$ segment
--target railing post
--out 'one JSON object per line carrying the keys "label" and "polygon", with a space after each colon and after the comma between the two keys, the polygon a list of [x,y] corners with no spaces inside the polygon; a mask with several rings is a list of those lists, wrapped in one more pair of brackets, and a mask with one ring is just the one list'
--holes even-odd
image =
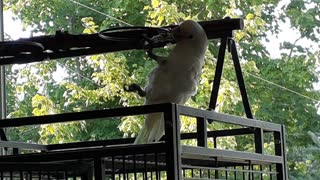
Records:
{"label": "railing post", "polygon": [[173,104],[169,106],[168,107],[164,113],[165,127],[165,137],[167,152],[166,157],[167,179],[168,180],[181,180],[182,178],[181,172],[182,172],[181,154],[180,137],[180,120],[179,115],[178,108],[176,104]]}
{"label": "railing post", "polygon": [[96,157],[94,160],[94,174],[95,178],[93,179],[98,180],[105,180],[105,164],[104,159],[100,157]]}
{"label": "railing post", "polygon": [[197,145],[201,147],[207,147],[207,122],[205,118],[202,118],[198,117],[197,120]]}
{"label": "railing post", "polygon": [[256,154],[257,153],[264,154],[264,133],[262,128],[256,128],[254,132],[255,149]]}
{"label": "railing post", "polygon": [[283,125],[281,127],[281,131],[279,132],[274,132],[274,137],[275,151],[275,155],[278,156],[282,156],[283,158],[283,162],[278,164],[276,164],[277,178],[279,180],[288,180],[287,168],[287,164],[285,148],[285,129]]}

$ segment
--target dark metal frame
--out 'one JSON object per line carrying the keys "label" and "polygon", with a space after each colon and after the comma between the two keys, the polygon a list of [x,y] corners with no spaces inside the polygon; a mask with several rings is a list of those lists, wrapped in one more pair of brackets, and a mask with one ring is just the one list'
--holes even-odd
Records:
{"label": "dark metal frame", "polygon": [[[265,165],[276,165],[276,171],[272,173],[276,175],[277,179],[287,179],[284,134],[284,126],[257,120],[249,120],[245,118],[238,117],[174,104],[160,104],[158,105],[153,105],[111,109],[104,110],[62,114],[57,115],[39,116],[35,117],[35,121],[31,121],[33,117],[9,119],[0,121],[0,128],[4,128],[22,126],[83,120],[92,120],[103,117],[118,117],[158,112],[163,112],[165,119],[165,135],[164,140],[156,143],[139,145],[132,145],[133,139],[112,140],[45,145],[21,143],[17,142],[0,142],[1,147],[24,149],[35,149],[41,151],[40,153],[20,154],[5,156],[0,157],[0,170],[9,163],[16,163],[16,168],[24,169],[25,163],[46,163],[49,165],[52,163],[66,163],[70,162],[74,163],[78,161],[87,162],[86,166],[92,165],[94,170],[95,179],[103,179],[106,175],[104,170],[110,168],[112,163],[111,158],[114,164],[118,156],[122,157],[123,162],[116,162],[116,166],[121,166],[126,167],[126,172],[135,174],[146,168],[150,171],[158,172],[162,171],[166,172],[167,179],[177,180],[183,178],[182,172],[193,167],[196,168],[202,167],[201,171],[210,170],[217,172],[225,167],[247,167]],[[264,134],[269,133],[274,133],[275,151],[275,155],[266,155],[262,153],[254,153],[208,148],[207,140],[211,139],[217,143],[217,137],[251,134],[255,134],[254,128],[263,129]],[[180,134],[180,115],[194,117],[197,119],[197,132],[184,134]],[[206,126],[207,119],[217,122],[238,125],[244,128],[222,130],[216,131],[207,131]],[[134,169],[128,158],[136,157],[141,159],[143,154],[147,156],[148,161],[159,163],[153,167],[142,167]],[[179,144],[182,139],[197,139],[197,146],[186,146]],[[234,168],[229,170],[234,172],[247,171],[247,174],[253,174],[253,170],[246,170]],[[216,173],[216,178],[219,178],[219,173]],[[122,174],[123,169],[117,173]]]}
{"label": "dark metal frame", "polygon": [[[107,177],[113,179],[117,177],[125,179],[131,174],[136,180],[140,172],[145,180],[150,176],[160,180],[164,172],[167,179],[171,180],[188,179],[188,177],[201,179],[213,177],[217,179],[223,177],[227,179],[231,176],[235,178],[241,173],[243,178],[255,179],[255,173],[262,179],[264,174],[269,174],[271,178],[287,180],[287,166],[285,148],[284,126],[261,121],[254,119],[250,108],[235,42],[232,38],[234,30],[243,28],[243,23],[241,19],[231,19],[227,18],[222,20],[200,22],[206,32],[209,39],[221,38],[221,41],[212,91],[209,107],[212,110],[202,110],[174,104],[165,104],[131,107],[43,116],[9,119],[0,121],[0,133],[2,140],[6,140],[1,130],[3,128],[53,123],[60,123],[81,120],[93,120],[97,118],[114,117],[145,114],[157,112],[164,112],[165,122],[165,136],[160,142],[141,145],[132,145],[132,138],[99,141],[44,145],[7,141],[0,141],[0,147],[12,149],[13,155],[4,156],[0,157],[0,180],[7,176],[11,179],[15,176],[14,171],[20,171],[20,179],[26,170],[32,179],[33,171],[42,172],[46,171],[47,179],[59,179],[71,177],[80,177],[85,180],[90,179],[94,176],[96,180],[101,180]],[[54,36],[43,36],[0,43],[0,65],[16,63],[24,63],[59,58],[93,54],[132,49],[142,49],[149,48],[143,38],[146,34],[150,37],[157,35],[159,31],[155,28],[134,28],[124,33],[120,31],[102,32],[104,36],[115,37],[110,39],[101,38],[101,34],[83,35],[71,35],[66,32],[59,32]],[[247,119],[243,118],[214,112],[221,78],[226,48],[231,53]],[[217,149],[217,138],[237,135],[254,135],[255,153]],[[197,132],[180,134],[180,115],[194,117],[197,121]],[[264,134],[273,134],[275,146],[275,155],[264,155]],[[207,131],[207,122],[214,122],[233,124],[242,127],[237,129],[226,129],[214,131]],[[196,139],[198,144],[194,147],[181,145],[181,140]],[[39,151],[38,153],[24,154],[19,154],[22,149]],[[152,44],[152,47],[161,47],[170,42],[163,41],[157,44]],[[33,170],[28,170],[25,165],[35,165]],[[208,144],[212,139],[214,147],[209,149]],[[161,27],[166,30],[174,28],[174,26]],[[37,178],[40,180],[43,174],[39,172]],[[59,173],[62,166],[66,171]],[[126,40],[116,41],[117,37]],[[56,175],[52,175],[52,171],[57,171]],[[76,171],[73,167],[84,170]],[[265,172],[266,167],[270,169]]]}
{"label": "dark metal frame", "polygon": [[[12,41],[0,42],[0,65],[20,63],[28,63],[61,58],[95,54],[119,51],[137,49],[150,49],[151,45],[146,45],[146,41],[145,37],[152,37],[158,35],[161,31],[173,29],[177,25],[172,25],[159,28],[149,27],[151,28],[143,27],[125,27],[112,31],[103,31],[99,33],[91,34],[83,34],[75,35],[65,32],[57,31],[55,35],[50,35],[27,38],[22,38],[16,41]],[[199,22],[206,32],[208,39],[212,39],[219,38],[235,30],[239,30],[243,29],[243,19],[233,19],[227,18],[225,19]],[[166,40],[152,44],[153,48],[162,47],[170,43],[176,43],[171,40]],[[102,37],[105,36],[112,37],[108,39]],[[118,40],[120,38],[123,40]]]}

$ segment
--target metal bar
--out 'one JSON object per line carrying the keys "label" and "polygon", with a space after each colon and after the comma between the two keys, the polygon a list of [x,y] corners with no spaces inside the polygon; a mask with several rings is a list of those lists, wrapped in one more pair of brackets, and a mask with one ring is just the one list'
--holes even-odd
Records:
{"label": "metal bar", "polygon": [[122,145],[105,148],[93,148],[64,151],[58,151],[48,152],[43,154],[39,153],[29,154],[21,154],[17,156],[6,156],[0,157],[0,162],[43,162],[58,161],[78,159],[82,159],[83,157],[90,158],[94,158],[98,156],[101,157],[106,157],[121,152],[129,155],[133,152],[142,154],[145,153],[165,152],[164,147],[166,147],[164,142],[157,142],[157,143],[137,145]]}
{"label": "metal bar", "polygon": [[[281,157],[283,156],[282,143],[283,143],[282,138],[281,132],[274,132],[274,139],[275,151],[275,155]],[[284,170],[283,162],[278,162],[280,163],[276,164],[276,172],[278,172],[277,176],[277,180],[280,180],[285,179]]]}
{"label": "metal bar", "polygon": [[254,171],[254,167],[255,166],[251,165],[251,161],[249,161],[249,168],[253,171],[249,174],[251,175],[251,179],[254,180],[255,178],[254,179],[254,174],[253,169]]}
{"label": "metal bar", "polygon": [[290,179],[288,177],[288,171],[287,160],[286,145],[286,134],[285,125],[282,125],[282,129],[281,133],[282,137],[282,150],[283,154],[282,152],[283,156],[282,154],[283,158],[284,174],[284,179],[286,180]]}
{"label": "metal bar", "polygon": [[[229,129],[223,130],[207,131],[207,137],[211,138],[212,137],[223,137],[227,136],[227,137],[231,136],[246,135],[250,134],[254,134],[254,132],[253,128],[240,128],[236,129]],[[197,132],[192,132],[194,133],[185,133],[181,134],[181,138],[182,140],[187,139],[194,139],[198,137]]]}
{"label": "metal bar", "polygon": [[[5,77],[5,66],[0,66],[0,109],[1,119],[6,119],[7,114],[6,104],[6,96]],[[3,0],[0,0],[0,41],[4,41],[4,30],[3,13]],[[0,128],[0,140],[7,141],[7,138],[5,133],[5,129]],[[0,149],[0,155],[5,154],[5,150],[4,149]]]}
{"label": "metal bar", "polygon": [[47,146],[45,145],[36,144],[32,143],[28,143],[12,141],[0,141],[0,147],[15,148],[27,150],[47,150]]}
{"label": "metal bar", "polygon": [[134,180],[137,180],[137,176],[136,163],[136,154],[134,154],[133,157],[133,170],[134,176]]}
{"label": "metal bar", "polygon": [[165,103],[163,104],[159,104],[139,106],[120,108],[109,109],[79,112],[68,113],[52,115],[38,116],[20,118],[16,118],[8,119],[0,121],[0,128],[12,127],[16,127],[30,125],[46,124],[53,123],[57,123],[74,121],[81,120],[90,120],[99,118],[116,117],[120,117],[132,115],[138,115],[157,112],[164,112],[168,107],[172,105],[171,103]]}
{"label": "metal bar", "polygon": [[244,172],[245,167],[243,165],[242,167],[243,172],[242,175],[242,179],[245,180],[246,175],[245,177],[245,170]]}
{"label": "metal bar", "polygon": [[[65,150],[70,149],[79,149],[89,147],[103,147],[113,145],[114,145],[132,144],[135,138],[122,138],[120,139],[113,139],[94,141],[78,142],[70,143],[58,144],[54,144],[46,145],[47,150],[52,151],[56,150],[60,150],[65,149]],[[0,146],[1,148],[1,143]]]}
{"label": "metal bar", "polygon": [[[217,62],[216,67],[213,84],[209,105],[209,108],[213,110],[215,110],[216,107],[219,90],[220,84],[223,68],[224,61],[226,48],[227,46],[227,37],[225,37],[221,39],[221,42],[219,50]],[[210,123],[211,123],[210,119],[209,122]]]}
{"label": "metal bar", "polygon": [[178,105],[178,109],[179,109],[181,115],[183,115],[193,117],[204,117],[211,120],[224,123],[239,125],[243,126],[261,128],[268,131],[276,131],[280,132],[281,130],[281,125],[263,121],[254,119],[250,119],[250,121],[249,122],[247,118],[244,118],[236,116],[224,114],[219,113],[211,111],[199,109],[194,108],[180,105]]}
{"label": "metal bar", "polygon": [[159,173],[158,164],[158,153],[155,153],[155,170],[156,176],[156,180],[159,180],[159,174],[158,171]]}
{"label": "metal bar", "polygon": [[63,162],[59,163],[49,162],[44,162],[40,163],[36,162],[35,163],[23,162],[10,162],[8,163],[0,161],[0,167],[1,171],[20,171],[31,172],[33,171],[38,172],[44,169],[48,171],[55,171],[74,170],[81,170],[86,171],[90,168],[87,166],[81,165],[73,163]]}
{"label": "metal bar", "polygon": [[19,172],[20,176],[20,180],[23,180],[23,171],[21,171]]}
{"label": "metal bar", "polygon": [[115,157],[113,156],[111,157],[112,161],[112,166],[111,164],[112,168],[112,180],[115,180],[116,178],[115,171],[116,173],[115,166]]}
{"label": "metal bar", "polygon": [[20,152],[21,151],[17,148],[13,148],[12,151],[13,156],[14,155],[18,155]]}
{"label": "metal bar", "polygon": [[[59,173],[59,171],[56,171],[56,180],[60,180]],[[82,180],[88,180],[88,178],[83,177],[85,178],[81,179]],[[31,178],[31,180],[32,180],[32,179]]]}
{"label": "metal bar", "polygon": [[[73,143],[59,144],[41,145],[35,144],[31,144],[31,148],[29,143],[22,143],[21,145],[27,145],[27,147],[21,146],[20,147],[20,141],[16,146],[15,143],[10,143],[14,141],[4,142],[0,142],[0,147],[16,147],[24,149],[32,148],[33,149],[40,149],[52,151],[56,150],[69,149],[78,149],[88,147],[95,147],[93,146],[101,147],[110,145],[125,144],[131,144],[134,140],[134,138],[122,138],[124,139],[119,139],[103,140],[99,141],[79,142]],[[253,134],[254,131],[250,128],[241,128],[239,129],[230,129],[226,130],[210,131],[207,132],[207,136],[210,137],[218,137],[229,136],[240,135]],[[197,137],[197,133],[183,133],[185,134],[181,134],[181,139],[192,139]]]}
{"label": "metal bar", "polygon": [[233,61],[235,69],[236,75],[238,82],[238,84],[242,98],[242,100],[244,108],[247,118],[253,119],[254,118],[252,113],[246,89],[242,72],[240,63],[236,46],[235,41],[231,38],[228,39],[228,44],[229,44]]}
{"label": "metal bar", "polygon": [[105,180],[105,168],[104,159],[100,158],[95,158],[94,161],[94,174],[95,178],[93,179],[98,180]]}
{"label": "metal bar", "polygon": [[[21,54],[17,54],[17,56],[13,57],[1,58],[0,64],[26,63],[45,60],[46,59],[53,59],[78,56],[95,54],[127,50],[134,49],[143,49],[145,48],[139,37],[142,37],[142,32],[133,30],[128,32],[128,30],[124,32],[118,31],[111,33],[115,37],[127,36],[132,38],[133,36],[138,38],[134,41],[129,43],[125,43],[116,41],[108,40],[101,38],[98,33],[94,34],[88,34],[74,35],[59,31],[55,35],[45,36],[40,36],[36,37],[19,39],[17,42],[21,41],[26,42],[35,42],[41,44],[44,48],[44,54],[38,54],[21,56]],[[206,32],[209,39],[219,38],[227,35],[232,37],[232,31],[234,30],[243,29],[243,19],[233,19],[228,18],[224,19],[218,20],[199,22]],[[169,42],[165,42],[154,45],[156,47],[161,47],[165,46]],[[174,28],[175,24],[171,26],[165,26],[161,28]],[[157,35],[154,31],[150,34]],[[50,53],[46,52],[50,49]]]}
{"label": "metal bar", "polygon": [[197,145],[203,147],[207,147],[207,122],[205,118],[197,118]]}
{"label": "metal bar", "polygon": [[205,158],[212,159],[213,155],[220,158],[220,162],[222,158],[237,160],[244,160],[242,161],[246,162],[249,160],[253,162],[260,163],[267,163],[265,164],[272,163],[282,163],[284,159],[280,156],[265,155],[254,153],[235,151],[230,150],[214,149],[209,149],[197,147],[189,146],[182,146],[181,151],[182,157],[187,157],[200,158],[201,156],[201,159]]}
{"label": "metal bar", "polygon": [[275,155],[280,156],[284,159],[283,160],[281,163],[276,164],[276,170],[279,174],[278,173],[277,178],[278,180],[280,179],[287,180],[288,178],[287,164],[285,146],[285,128],[286,127],[282,126],[282,131],[280,132],[275,132],[274,135],[275,151]]}
{"label": "metal bar", "polygon": [[[224,168],[219,167],[219,168],[212,167],[208,167],[196,166],[183,165],[183,168],[188,168],[192,169],[197,168],[205,170],[206,169],[221,171],[237,172],[254,173],[261,173],[261,171],[251,169],[251,168],[247,170],[243,169],[245,168],[240,169],[236,169]],[[263,171],[263,173],[268,174],[272,174],[276,175],[277,173],[278,172]]]}
{"label": "metal bar", "polygon": [[147,160],[145,152],[143,156],[144,158],[144,173],[143,171],[144,175],[144,180],[147,180],[148,179],[147,174]]}
{"label": "metal bar", "polygon": [[122,162],[123,176],[123,180],[126,180],[126,172],[125,174],[126,169],[125,171],[126,167],[125,156],[124,154],[122,157]]}
{"label": "metal bar", "polygon": [[255,152],[257,153],[264,154],[264,140],[263,129],[261,128],[256,128],[255,131],[254,135],[255,147]]}
{"label": "metal bar", "polygon": [[180,155],[180,125],[179,110],[177,109],[177,105],[172,105],[170,109],[169,107],[164,113],[165,127],[166,142],[167,152],[166,156],[167,168],[167,179],[170,180],[178,180],[182,179],[181,170],[182,172],[181,164],[182,164]]}
{"label": "metal bar", "polygon": [[[218,169],[214,169],[215,174],[215,178],[218,179],[219,179],[219,170]],[[216,168],[218,168],[218,162],[219,164],[218,157],[213,158],[216,160],[214,161],[215,163]]]}
{"label": "metal bar", "polygon": [[226,166],[225,170],[226,168],[225,172],[225,176],[227,180],[228,178],[228,170],[229,170]]}

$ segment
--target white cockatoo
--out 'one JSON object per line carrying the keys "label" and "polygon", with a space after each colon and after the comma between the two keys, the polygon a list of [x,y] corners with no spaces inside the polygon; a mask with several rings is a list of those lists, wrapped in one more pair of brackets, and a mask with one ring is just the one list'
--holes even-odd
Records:
{"label": "white cockatoo", "polygon": [[[144,91],[140,88],[133,88],[141,92],[138,94],[145,96],[145,105],[164,103],[169,103],[184,104],[191,96],[195,94],[201,73],[208,42],[206,34],[202,27],[197,22],[190,20],[186,20],[172,30],[172,34],[177,43],[171,52],[168,57],[159,57],[153,54],[149,50],[149,56],[158,62],[158,66],[153,70],[149,76],[149,81]],[[144,125],[135,140],[134,144],[143,144],[158,141],[164,134],[164,120],[163,113],[154,113],[146,115]],[[134,84],[133,86],[138,86]]]}

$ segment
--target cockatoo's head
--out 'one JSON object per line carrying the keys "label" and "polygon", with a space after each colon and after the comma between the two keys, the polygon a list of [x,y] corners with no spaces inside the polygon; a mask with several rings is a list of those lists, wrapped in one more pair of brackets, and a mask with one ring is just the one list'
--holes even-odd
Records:
{"label": "cockatoo's head", "polygon": [[191,20],[187,20],[183,22],[179,25],[180,26],[175,27],[172,31],[174,39],[178,42],[183,41],[206,41],[207,39],[206,34],[202,27],[196,22]]}

